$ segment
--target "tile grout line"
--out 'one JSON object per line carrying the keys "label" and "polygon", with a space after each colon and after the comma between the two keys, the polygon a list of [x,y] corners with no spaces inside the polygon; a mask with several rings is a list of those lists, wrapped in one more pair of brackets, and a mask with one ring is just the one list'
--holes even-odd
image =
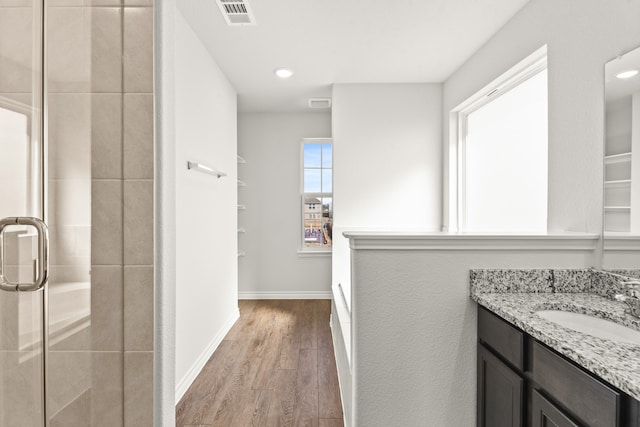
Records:
{"label": "tile grout line", "polygon": [[124,85],[125,71],[124,56],[125,50],[125,37],[124,0],[120,0],[118,5],[120,20],[120,47],[121,51],[120,62],[120,71],[121,75],[120,88],[120,147],[121,151],[120,166],[120,182],[122,202],[121,207],[121,215],[122,227],[121,234],[122,256],[121,260],[122,266],[122,344],[123,353],[122,360],[123,365],[122,370],[122,425],[127,426],[126,393],[126,357],[127,353],[126,348],[126,308],[125,259],[125,196],[124,175],[125,151],[124,147],[125,129],[124,98],[125,84]]}

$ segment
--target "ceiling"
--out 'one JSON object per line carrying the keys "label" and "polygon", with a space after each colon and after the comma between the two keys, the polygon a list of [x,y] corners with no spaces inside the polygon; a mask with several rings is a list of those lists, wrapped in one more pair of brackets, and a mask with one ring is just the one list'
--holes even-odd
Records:
{"label": "ceiling", "polygon": [[[178,0],[178,8],[203,42],[238,93],[238,109],[242,112],[273,112],[308,111],[308,97],[330,97],[332,83],[368,83],[443,82],[512,17],[529,0],[398,0],[392,1],[370,0],[249,0],[257,26],[227,26],[214,0]],[[289,67],[296,73],[287,80],[277,79],[272,71],[279,67]]]}
{"label": "ceiling", "polygon": [[634,93],[640,92],[640,74],[628,79],[619,79],[614,76],[621,72],[631,70],[640,70],[640,48],[637,48],[619,57],[612,60],[605,65],[605,93],[607,103],[614,102],[625,97],[629,97]]}

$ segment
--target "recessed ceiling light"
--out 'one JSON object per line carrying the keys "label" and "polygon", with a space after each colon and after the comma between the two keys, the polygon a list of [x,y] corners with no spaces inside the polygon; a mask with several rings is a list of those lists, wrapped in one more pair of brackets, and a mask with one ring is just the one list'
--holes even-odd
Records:
{"label": "recessed ceiling light", "polygon": [[292,70],[287,68],[279,68],[274,71],[275,75],[282,79],[286,79],[290,77],[294,74]]}
{"label": "recessed ceiling light", "polygon": [[621,72],[617,74],[616,73],[616,77],[620,79],[625,79],[633,77],[637,75],[639,71],[637,70],[628,70],[626,71]]}

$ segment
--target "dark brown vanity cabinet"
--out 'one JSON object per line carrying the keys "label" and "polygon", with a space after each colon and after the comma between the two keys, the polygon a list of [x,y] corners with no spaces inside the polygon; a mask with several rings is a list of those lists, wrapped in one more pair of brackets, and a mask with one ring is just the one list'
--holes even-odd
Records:
{"label": "dark brown vanity cabinet", "polygon": [[537,390],[533,389],[532,391],[531,408],[532,426],[547,427],[579,427],[579,425],[574,422],[558,408],[544,397]]}
{"label": "dark brown vanity cabinet", "polygon": [[524,391],[524,379],[517,373],[505,364],[484,347],[479,344],[478,349],[478,420],[483,420],[478,425],[501,427],[522,426],[523,419],[522,414]]}
{"label": "dark brown vanity cabinet", "polygon": [[482,308],[478,318],[478,331],[479,343],[477,348],[478,372],[478,413],[478,426],[499,427],[525,426],[523,413],[525,392],[525,382],[522,372],[524,365],[524,351],[523,333]]}
{"label": "dark brown vanity cabinet", "polygon": [[478,427],[572,427],[576,426],[603,427],[640,427],[640,402],[609,385],[484,308],[478,307],[478,399]]}

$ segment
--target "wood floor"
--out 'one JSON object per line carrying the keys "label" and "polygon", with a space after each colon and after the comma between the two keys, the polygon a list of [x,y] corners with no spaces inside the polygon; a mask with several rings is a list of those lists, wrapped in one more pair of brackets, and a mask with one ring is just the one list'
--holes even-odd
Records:
{"label": "wood floor", "polygon": [[200,374],[176,407],[177,427],[212,426],[238,427],[251,426],[286,426],[333,427],[343,426],[343,417],[331,334],[329,324],[330,300],[244,300],[239,302],[240,318],[207,363]]}

